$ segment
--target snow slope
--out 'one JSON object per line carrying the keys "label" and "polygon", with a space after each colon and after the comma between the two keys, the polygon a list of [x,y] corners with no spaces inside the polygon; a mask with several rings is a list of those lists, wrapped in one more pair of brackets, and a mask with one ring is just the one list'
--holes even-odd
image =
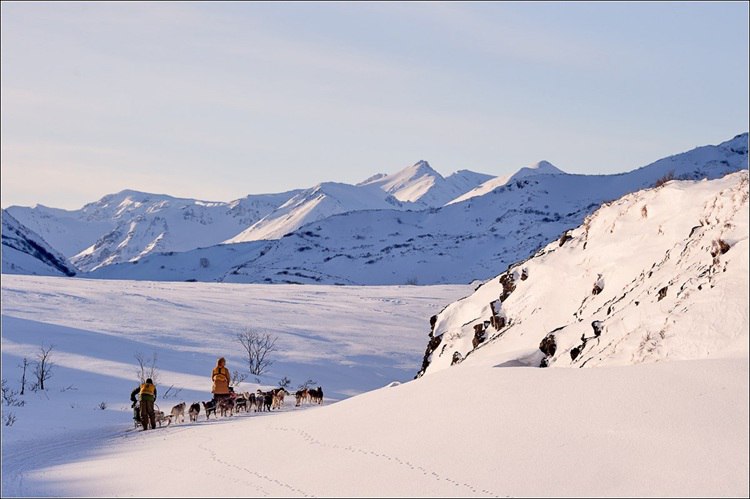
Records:
{"label": "snow slope", "polygon": [[[584,367],[623,365],[671,360],[748,357],[748,171],[741,171],[713,181],[671,181],[658,188],[639,191],[609,203],[585,219],[584,224],[543,248],[533,258],[510,267],[506,272],[479,287],[473,295],[452,304],[434,318],[434,327],[422,369],[427,375],[461,362],[497,362],[500,358],[523,365],[539,366],[544,356],[539,346],[547,335],[554,336],[556,351],[544,361],[551,366]],[[489,324],[493,315],[503,320],[499,328]]]}
{"label": "snow slope", "polygon": [[38,235],[19,222],[5,210],[2,210],[2,272],[7,274],[60,275],[73,276],[78,271],[69,263],[65,257],[52,248]]}
{"label": "snow slope", "polygon": [[390,209],[394,207],[401,207],[401,203],[381,189],[370,186],[355,186],[339,183],[328,182],[300,192],[285,203],[239,234],[229,239],[224,243],[231,243],[278,239],[306,224],[320,220],[336,214],[359,210]]}

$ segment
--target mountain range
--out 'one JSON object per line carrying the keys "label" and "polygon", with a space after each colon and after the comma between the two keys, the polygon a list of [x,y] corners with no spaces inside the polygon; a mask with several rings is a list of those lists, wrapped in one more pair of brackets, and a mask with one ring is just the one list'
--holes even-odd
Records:
{"label": "mountain range", "polygon": [[[33,208],[11,206],[5,211],[67,259],[81,277],[116,279],[189,280],[224,282],[360,284],[416,284],[461,283],[487,279],[514,262],[524,259],[565,231],[574,228],[603,203],[652,185],[661,179],[713,179],[748,167],[748,136],[747,132],[719,145],[702,147],[662,159],[631,172],[612,175],[569,175],[544,160],[504,178],[462,170],[444,178],[423,160],[392,175],[378,174],[356,185],[330,182],[277,194],[252,195],[230,202],[210,202],[125,190],[73,211],[37,206]],[[3,253],[3,273],[19,273],[11,253]]]}
{"label": "mountain range", "polygon": [[[749,183],[746,169],[712,180],[669,180],[604,203],[577,226],[480,286],[314,286],[125,281],[20,275],[3,275],[2,362],[4,376],[2,497],[318,496],[327,497],[743,497],[748,489],[748,351]],[[211,368],[221,354],[235,370],[248,366],[236,334],[248,326],[278,334],[277,362],[261,377],[238,377],[237,393],[267,391],[277,386],[322,386],[324,404],[288,401],[273,411],[237,413],[177,421],[144,433],[134,430],[128,393],[138,386],[138,352],[152,352],[153,367],[158,363],[160,411],[209,399]],[[55,370],[45,389],[18,394],[21,366],[53,338]],[[252,435],[252,449],[238,443],[238,436]],[[142,480],[144,461],[157,480]],[[423,355],[419,379],[411,379]],[[176,467],[174,457],[191,456]]]}

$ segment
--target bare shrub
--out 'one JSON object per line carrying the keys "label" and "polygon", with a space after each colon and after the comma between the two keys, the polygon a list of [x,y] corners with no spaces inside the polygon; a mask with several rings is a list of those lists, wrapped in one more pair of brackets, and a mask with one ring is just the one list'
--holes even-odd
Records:
{"label": "bare shrub", "polygon": [[232,374],[229,386],[232,387],[237,387],[249,376],[245,373],[241,373],[240,371],[236,370],[235,369]]}
{"label": "bare shrub", "polygon": [[20,394],[15,390],[11,389],[8,383],[7,379],[3,378],[1,383],[2,389],[2,399],[6,406],[12,406],[19,407],[25,405],[25,401],[19,399],[16,397]]}
{"label": "bare shrub", "polygon": [[24,395],[26,383],[26,375],[27,369],[29,365],[28,357],[24,357],[22,365],[21,364],[22,369],[21,388],[20,395]]}
{"label": "bare shrub", "polygon": [[660,187],[670,181],[676,179],[675,175],[674,170],[672,170],[668,172],[654,183],[654,188],[656,188]]}
{"label": "bare shrub", "polygon": [[15,422],[16,421],[16,417],[14,413],[12,412],[7,412],[3,417],[4,425],[8,427],[12,426]]}
{"label": "bare shrub", "polygon": [[36,380],[36,382],[33,388],[37,388],[45,391],[44,383],[52,377],[52,369],[54,365],[51,361],[51,355],[54,345],[45,348],[42,344],[40,351],[37,355],[37,361],[35,364],[34,373]]}
{"label": "bare shrub", "polygon": [[179,395],[182,390],[182,388],[178,389],[174,389],[174,385],[170,385],[164,392],[161,396],[162,399],[166,400],[172,398],[172,399],[176,399]]}
{"label": "bare shrub", "polygon": [[309,379],[302,384],[298,386],[298,390],[310,389],[309,388],[310,386],[317,385],[317,381],[316,381],[312,379]]}
{"label": "bare shrub", "polygon": [[98,408],[101,410],[106,410],[107,406],[107,403],[104,401],[103,401],[99,403]]}
{"label": "bare shrub", "polygon": [[273,336],[269,333],[262,333],[250,330],[247,330],[237,335],[237,339],[241,344],[247,355],[248,368],[251,374],[258,376],[262,375],[274,362],[270,357],[273,352],[277,350],[276,345],[277,337]]}
{"label": "bare shrub", "polygon": [[151,378],[154,385],[158,385],[158,380],[159,374],[157,366],[157,353],[153,352],[151,359],[146,359],[141,352],[137,352],[134,356],[138,363],[138,367],[136,374],[141,384],[145,383],[146,379]]}

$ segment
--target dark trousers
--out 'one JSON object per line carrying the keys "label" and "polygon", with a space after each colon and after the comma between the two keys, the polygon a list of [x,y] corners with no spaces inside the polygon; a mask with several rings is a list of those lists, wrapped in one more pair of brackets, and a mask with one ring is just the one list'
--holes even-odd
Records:
{"label": "dark trousers", "polygon": [[231,393],[223,394],[215,394],[217,393],[213,394],[213,399],[217,404],[222,400],[223,400],[227,399],[231,397]]}
{"label": "dark trousers", "polygon": [[141,420],[144,431],[148,429],[149,421],[152,430],[156,427],[154,407],[154,400],[140,400]]}

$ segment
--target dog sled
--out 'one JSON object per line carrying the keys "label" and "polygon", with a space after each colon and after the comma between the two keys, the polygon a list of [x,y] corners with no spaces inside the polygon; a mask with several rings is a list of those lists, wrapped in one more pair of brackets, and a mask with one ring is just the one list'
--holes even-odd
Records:
{"label": "dog sled", "polygon": [[[158,405],[155,402],[154,405],[155,421],[160,428],[165,420],[168,426],[171,422],[171,418],[164,414],[164,412],[159,409]],[[142,423],[140,407],[140,401],[136,401],[133,407],[134,412],[133,417],[134,427],[135,429],[142,428]]]}

